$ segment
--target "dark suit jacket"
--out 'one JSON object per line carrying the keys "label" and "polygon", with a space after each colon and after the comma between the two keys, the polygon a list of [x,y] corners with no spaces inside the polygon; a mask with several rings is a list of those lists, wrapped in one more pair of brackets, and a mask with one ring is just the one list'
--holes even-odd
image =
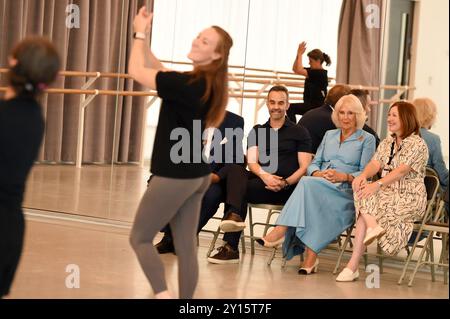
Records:
{"label": "dark suit jacket", "polygon": [[[329,105],[326,104],[322,106],[311,110],[305,113],[299,121],[299,125],[300,124],[307,128],[310,134],[312,141],[312,152],[316,153],[317,149],[322,141],[326,131],[336,129],[336,127],[331,119],[332,109]],[[376,132],[368,126],[364,124],[363,130],[375,136],[376,142],[376,146],[378,147],[380,140]]]}
{"label": "dark suit jacket", "polygon": [[[212,172],[217,174],[221,178],[222,178],[220,170],[227,164],[232,164],[246,165],[244,158],[243,147],[242,143],[244,135],[243,133],[244,127],[244,119],[240,116],[227,110],[225,117],[221,125],[217,129],[222,137],[221,141],[213,141],[212,152],[214,152],[214,146],[217,142],[217,147],[221,147],[222,153],[222,159],[218,161],[215,161],[210,164]],[[229,134],[233,132],[227,132],[225,128],[237,129],[235,128],[240,128],[240,134]],[[233,141],[232,152],[227,151],[231,146],[231,141]],[[147,181],[148,186],[153,175],[151,175]]]}
{"label": "dark suit jacket", "polygon": [[[243,146],[242,144],[244,136],[244,119],[240,116],[234,113],[227,111],[224,119],[222,123],[218,128],[220,132],[222,140],[220,141],[213,140],[211,154],[213,162],[210,165],[213,173],[217,173],[227,164],[234,164],[245,165],[244,158]],[[214,152],[220,146],[222,153],[221,160],[215,161]],[[241,128],[233,133],[239,133],[234,135],[229,129],[227,133],[226,128],[233,129]]]}
{"label": "dark suit jacket", "polygon": [[300,120],[299,119],[299,124],[305,127],[309,131],[312,141],[311,145],[312,151],[315,154],[321,142],[326,131],[331,130],[336,128],[334,124],[331,119],[332,109],[330,106],[325,104],[326,105],[310,110],[304,114]]}

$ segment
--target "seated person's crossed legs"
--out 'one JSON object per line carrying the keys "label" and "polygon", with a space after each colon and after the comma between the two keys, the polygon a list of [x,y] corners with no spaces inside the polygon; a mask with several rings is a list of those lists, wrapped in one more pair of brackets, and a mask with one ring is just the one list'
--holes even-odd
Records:
{"label": "seated person's crossed legs", "polygon": [[[230,167],[229,176],[233,176],[234,180],[239,181],[234,186],[240,183],[239,192],[235,191],[233,196],[240,196],[240,200],[238,199],[242,204],[240,210],[232,206],[225,212],[225,216],[220,226],[225,233],[223,237],[225,243],[224,247],[220,247],[218,253],[208,259],[209,262],[222,264],[225,263],[233,263],[229,260],[236,261],[233,257],[239,254],[238,251],[239,241],[245,226],[243,227],[247,214],[247,203],[260,204],[264,204],[283,205],[287,200],[295,187],[294,185],[276,192],[266,188],[266,184],[256,175],[246,170],[242,166],[234,165]],[[242,185],[246,185],[246,189],[242,189]]]}

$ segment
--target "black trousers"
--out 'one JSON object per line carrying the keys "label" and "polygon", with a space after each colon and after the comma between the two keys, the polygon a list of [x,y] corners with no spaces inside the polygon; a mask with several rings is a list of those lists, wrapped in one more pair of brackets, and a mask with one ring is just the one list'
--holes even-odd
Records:
{"label": "black trousers", "polygon": [[9,294],[10,288],[13,281],[20,258],[23,246],[25,226],[23,213],[22,213],[21,209],[10,209],[3,207],[0,202],[0,298]]}
{"label": "black trousers", "polygon": [[[231,210],[241,216],[242,220],[245,220],[247,215],[247,203],[262,204],[284,205],[294,190],[296,185],[291,185],[288,189],[275,192],[266,189],[263,181],[256,175],[248,171],[242,166],[234,164],[228,164],[220,172],[221,182],[217,184],[212,184],[204,195],[197,232],[199,233],[209,220],[216,213],[220,203],[225,202],[225,214]],[[226,242],[234,249],[238,249],[241,232],[225,233],[222,239]],[[168,225],[162,230],[166,237],[171,237],[171,233]]]}
{"label": "black trousers", "polygon": [[[239,211],[239,214],[244,221],[247,215],[247,207],[246,203],[259,204],[263,204],[284,205],[294,190],[296,185],[292,185],[287,189],[276,192],[271,191],[265,188],[266,186],[264,182],[257,176],[241,167],[233,168],[233,173],[236,179],[240,179],[242,184],[246,182],[247,186],[245,192],[241,193],[245,207]],[[233,232],[224,234],[223,240],[229,244],[234,249],[238,249],[240,237],[242,232]]]}
{"label": "black trousers", "polygon": [[316,106],[312,105],[303,103],[291,103],[288,110],[287,111],[287,115],[290,120],[294,123],[297,123],[296,116],[297,115],[303,115],[308,111],[317,107],[319,106]]}
{"label": "black trousers", "polygon": [[[227,164],[217,172],[221,179],[219,183],[211,184],[204,196],[202,202],[199,221],[197,231],[198,234],[201,230],[216,213],[221,203],[225,203],[224,216],[228,211],[239,212],[246,209],[246,205],[243,201],[243,197],[242,195],[245,191],[247,186],[246,183],[247,179],[242,180],[242,174],[238,173],[242,170],[246,171],[243,167],[236,164]],[[169,225],[166,225],[162,230],[165,237],[172,238],[171,231]]]}

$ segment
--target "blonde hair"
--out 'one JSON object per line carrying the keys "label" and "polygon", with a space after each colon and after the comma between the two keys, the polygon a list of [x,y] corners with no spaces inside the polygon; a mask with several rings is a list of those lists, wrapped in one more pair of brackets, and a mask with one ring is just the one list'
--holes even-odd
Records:
{"label": "blonde hair", "polygon": [[417,116],[420,126],[424,128],[430,128],[435,122],[437,114],[437,109],[436,105],[431,99],[427,98],[417,98],[412,101],[412,103],[415,107],[417,112]]}
{"label": "blonde hair", "polygon": [[355,112],[356,120],[356,125],[357,129],[362,129],[366,121],[366,113],[359,99],[353,94],[349,94],[344,96],[340,98],[336,104],[332,113],[332,120],[336,127],[341,128],[340,122],[338,118],[338,114],[341,107],[345,105],[349,106],[351,111]]}

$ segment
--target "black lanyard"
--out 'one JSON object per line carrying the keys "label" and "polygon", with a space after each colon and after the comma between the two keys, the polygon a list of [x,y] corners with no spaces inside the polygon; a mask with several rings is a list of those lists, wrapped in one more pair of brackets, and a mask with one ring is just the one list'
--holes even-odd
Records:
{"label": "black lanyard", "polygon": [[387,166],[391,165],[392,160],[395,155],[399,153],[402,147],[401,145],[399,149],[398,149],[396,153],[394,153],[395,143],[395,139],[392,143],[391,148],[389,159],[387,163]]}

